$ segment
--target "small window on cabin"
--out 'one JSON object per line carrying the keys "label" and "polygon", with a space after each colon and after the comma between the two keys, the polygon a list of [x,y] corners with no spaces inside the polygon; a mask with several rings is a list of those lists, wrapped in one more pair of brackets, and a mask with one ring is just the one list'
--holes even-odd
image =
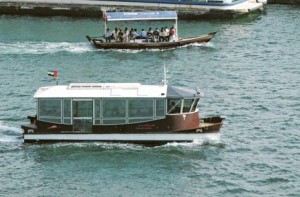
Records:
{"label": "small window on cabin", "polygon": [[103,118],[125,118],[126,114],[126,101],[121,99],[103,99]]}
{"label": "small window on cabin", "polygon": [[64,115],[62,116],[66,117],[69,117],[70,119],[71,115],[71,99],[64,99],[64,111],[63,109]]}
{"label": "small window on cabin", "polygon": [[183,113],[187,113],[191,111],[190,110],[192,106],[194,99],[184,99],[184,101],[182,102],[184,102],[182,111]]}
{"label": "small window on cabin", "polygon": [[38,102],[39,109],[38,113],[41,118],[41,116],[54,117],[61,117],[61,100],[59,99],[39,99],[39,104]]}
{"label": "small window on cabin", "polygon": [[94,102],[94,107],[95,117],[96,119],[100,119],[101,114],[100,114],[101,112],[100,107],[101,109],[101,100],[100,99],[96,99]]}
{"label": "small window on cabin", "polygon": [[168,99],[168,114],[173,114],[180,113],[181,105],[181,99]]}
{"label": "small window on cabin", "polygon": [[156,117],[161,117],[165,116],[165,99],[157,99],[156,102]]}
{"label": "small window on cabin", "polygon": [[194,112],[196,109],[198,105],[199,99],[198,97],[194,102],[192,108],[191,112]]}
{"label": "small window on cabin", "polygon": [[128,101],[128,117],[153,117],[153,99],[131,99],[129,100]]}

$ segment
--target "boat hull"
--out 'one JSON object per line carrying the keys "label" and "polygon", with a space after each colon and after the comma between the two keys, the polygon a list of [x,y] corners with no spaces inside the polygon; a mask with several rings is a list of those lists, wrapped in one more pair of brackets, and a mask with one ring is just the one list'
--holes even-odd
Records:
{"label": "boat hull", "polygon": [[[120,131],[119,127],[115,127],[114,131],[110,126],[108,130],[104,129],[102,133],[97,132],[87,133],[75,131],[46,131],[37,130],[35,124],[21,126],[24,131],[24,142],[28,143],[32,143],[61,142],[78,142],[91,141],[114,142],[126,142],[146,144],[157,144],[171,142],[190,142],[201,139],[203,138],[203,134],[214,133],[218,133],[223,123],[224,118],[220,117],[212,117],[210,118],[206,118],[199,120],[196,122],[197,126],[191,129],[184,129],[184,127],[176,126],[171,128],[169,127],[170,130],[160,131],[154,129],[148,129],[154,124],[142,124],[144,125],[141,129],[130,132],[127,130]],[[177,121],[174,118],[173,121]]]}
{"label": "boat hull", "polygon": [[89,36],[85,36],[88,40],[95,48],[100,49],[123,49],[138,50],[157,49],[162,50],[166,49],[170,49],[182,46],[184,46],[197,43],[204,43],[208,42],[213,38],[215,37],[216,33],[217,32],[213,32],[206,35],[196,37],[182,38],[177,41],[171,42],[131,42],[127,43],[119,42],[105,42],[101,39],[97,38],[93,38]]}

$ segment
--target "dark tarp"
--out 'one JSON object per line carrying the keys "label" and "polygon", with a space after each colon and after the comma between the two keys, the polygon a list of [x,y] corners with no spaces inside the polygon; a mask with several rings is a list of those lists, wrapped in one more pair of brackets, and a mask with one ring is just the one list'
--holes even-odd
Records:
{"label": "dark tarp", "polygon": [[198,98],[200,97],[200,93],[198,89],[198,92],[196,88],[194,89],[184,87],[180,87],[168,86],[167,91],[167,98],[179,98],[183,99],[194,98]]}

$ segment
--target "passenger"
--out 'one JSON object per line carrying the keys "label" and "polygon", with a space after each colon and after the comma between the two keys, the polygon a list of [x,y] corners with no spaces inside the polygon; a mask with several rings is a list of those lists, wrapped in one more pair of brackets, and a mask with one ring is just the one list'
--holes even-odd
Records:
{"label": "passenger", "polygon": [[174,42],[175,41],[175,37],[176,33],[174,26],[173,28],[172,26],[169,32],[169,35],[170,39],[169,40],[170,42]]}
{"label": "passenger", "polygon": [[118,37],[118,41],[121,42],[123,42],[123,36],[124,34],[120,28],[119,30]]}
{"label": "passenger", "polygon": [[151,27],[150,27],[147,33],[147,42],[153,42],[153,32]]}
{"label": "passenger", "polygon": [[164,29],[165,33],[165,41],[167,41],[168,43],[169,39],[169,30],[166,25]]}
{"label": "passenger", "polygon": [[137,33],[137,29],[134,29],[133,33],[134,39],[137,39],[141,36]]}
{"label": "passenger", "polygon": [[107,28],[104,36],[105,36],[105,41],[107,42],[111,42],[111,38],[112,34],[109,30],[109,28]]}
{"label": "passenger", "polygon": [[129,32],[129,43],[132,39],[133,40],[135,41],[135,37],[133,33],[134,31],[132,27]]}
{"label": "passenger", "polygon": [[146,39],[147,37],[147,32],[143,29],[142,28],[140,35],[140,36],[142,39]]}
{"label": "passenger", "polygon": [[153,40],[154,42],[158,42],[159,38],[159,31],[157,27],[153,33]]}
{"label": "passenger", "polygon": [[128,27],[125,27],[123,37],[123,41],[125,42],[129,42],[129,32],[127,28]]}
{"label": "passenger", "polygon": [[119,32],[117,27],[115,27],[115,30],[113,32],[113,40],[114,38],[116,43],[118,40],[118,34]]}
{"label": "passenger", "polygon": [[165,32],[163,27],[162,27],[159,33],[159,42],[164,42],[165,40],[165,35],[166,37]]}

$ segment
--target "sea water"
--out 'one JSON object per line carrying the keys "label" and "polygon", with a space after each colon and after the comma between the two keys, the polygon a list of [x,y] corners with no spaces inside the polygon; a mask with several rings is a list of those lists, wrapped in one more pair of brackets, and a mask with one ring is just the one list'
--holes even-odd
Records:
{"label": "sea water", "polygon": [[[217,31],[217,35],[210,43],[184,47],[165,51],[106,51],[94,49],[85,39],[85,35],[96,36],[103,33],[103,25],[100,19],[52,17],[0,16],[0,196],[231,196],[300,196],[300,120],[300,8],[295,6],[283,6],[267,5],[267,13],[231,20],[191,21],[179,20],[179,35],[183,37],[199,35]],[[199,87],[204,94],[199,106],[201,116],[220,115],[227,116],[220,134],[203,136],[203,140],[192,143],[170,143],[156,148],[130,144],[86,143],[24,144],[20,125],[28,122],[27,115],[35,115],[35,101],[32,96],[38,87],[55,84],[55,80],[47,75],[48,71],[57,69],[59,73],[59,84],[67,84],[73,82],[139,82],[145,84],[160,84],[163,77],[163,64],[167,65],[168,84],[180,86]],[[160,23],[137,23],[125,23],[123,26],[142,28],[160,28]]]}

